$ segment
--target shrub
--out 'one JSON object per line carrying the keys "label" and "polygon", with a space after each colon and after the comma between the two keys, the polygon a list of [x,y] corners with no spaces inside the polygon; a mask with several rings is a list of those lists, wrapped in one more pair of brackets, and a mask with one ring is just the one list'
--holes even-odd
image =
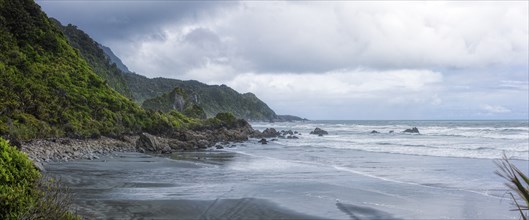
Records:
{"label": "shrub", "polygon": [[9,142],[0,137],[0,219],[80,219],[69,211],[71,200],[71,194],[67,193],[67,188],[63,187],[61,183],[50,178],[44,178],[35,168],[27,155],[21,152],[14,147],[9,145]]}
{"label": "shrub", "polygon": [[35,203],[37,191],[34,187],[41,176],[39,172],[33,167],[32,163],[25,154],[19,151],[14,147],[10,146],[6,140],[0,138],[0,219],[15,219],[19,218]]}

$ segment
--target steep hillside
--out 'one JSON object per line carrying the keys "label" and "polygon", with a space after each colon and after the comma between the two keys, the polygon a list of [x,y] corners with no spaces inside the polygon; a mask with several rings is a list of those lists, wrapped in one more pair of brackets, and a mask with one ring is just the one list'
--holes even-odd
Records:
{"label": "steep hillside", "polygon": [[81,56],[78,51],[71,47],[61,30],[48,19],[37,4],[30,0],[0,0],[0,135],[24,139],[61,136],[88,137],[102,135],[112,135],[143,130],[158,132],[177,126],[186,119],[177,114],[162,115],[157,113],[148,113],[133,102],[109,87],[110,81],[106,81],[96,74],[87,62]]}
{"label": "steep hillside", "polygon": [[[104,47],[95,41],[87,34],[75,26],[71,24],[64,26],[58,21],[52,18],[51,20],[63,31],[71,45],[79,50],[81,56],[87,61],[89,65],[96,74],[103,78],[108,85],[126,97],[132,98],[132,95],[124,78],[124,73],[118,66],[116,63],[122,62],[111,52],[109,56],[104,50]],[[111,50],[107,48],[109,52]]]}

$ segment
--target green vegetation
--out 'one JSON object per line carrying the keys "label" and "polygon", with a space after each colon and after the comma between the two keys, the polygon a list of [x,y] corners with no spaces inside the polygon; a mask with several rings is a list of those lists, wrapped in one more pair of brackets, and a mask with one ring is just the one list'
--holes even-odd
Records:
{"label": "green vegetation", "polygon": [[[142,131],[157,133],[183,125],[190,119],[145,111],[136,104],[110,87],[109,83],[114,76],[109,72],[109,80],[104,80],[93,71],[105,70],[107,66],[98,61],[102,54],[100,49],[89,53],[84,53],[86,59],[95,61],[87,63],[76,49],[72,48],[61,30],[48,19],[37,4],[30,0],[0,0],[0,60],[0,136],[9,136],[22,140],[27,139],[66,136],[82,138],[103,135],[111,136]],[[79,44],[96,45],[87,35],[79,34],[78,40]],[[65,29],[75,32],[76,28],[72,26]],[[101,68],[96,67],[100,64]]]}
{"label": "green vegetation", "polygon": [[[529,177],[526,175],[509,161],[507,157],[504,155],[501,161],[496,163],[499,168],[499,170],[495,173],[507,180],[506,186],[510,188],[513,191],[509,193],[516,207],[520,214],[522,219],[526,220],[529,216]],[[511,193],[515,191],[515,194]]]}
{"label": "green vegetation", "polygon": [[[184,81],[160,78],[151,79],[132,73],[125,73],[115,66],[102,49],[100,45],[73,25],[63,26],[47,17],[32,0],[0,0],[0,69],[0,136],[23,140],[64,136],[81,138],[96,137],[101,135],[112,136],[143,131],[155,134],[166,133],[179,128],[199,123],[195,118],[202,119],[212,117],[221,112],[231,112],[237,117],[255,120],[274,120],[277,115],[253,94],[241,94],[226,86],[211,86],[195,81]],[[179,108],[174,108],[174,98],[177,93],[183,97],[185,103]],[[145,103],[146,111],[127,97],[133,97],[138,101],[153,98]],[[176,116],[174,109],[181,113]]]}
{"label": "green vegetation", "polygon": [[32,163],[25,154],[19,151],[14,147],[9,145],[6,140],[0,138],[0,219],[77,219],[79,218],[67,210],[70,205],[69,194],[61,186],[58,182],[51,179],[43,179],[40,173],[34,167]]}

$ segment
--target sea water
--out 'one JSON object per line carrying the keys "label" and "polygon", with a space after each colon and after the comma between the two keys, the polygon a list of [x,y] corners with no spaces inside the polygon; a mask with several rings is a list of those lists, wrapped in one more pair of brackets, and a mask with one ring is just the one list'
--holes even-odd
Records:
{"label": "sea water", "polygon": [[[386,180],[416,184],[449,187],[477,191],[487,194],[494,194],[498,196],[505,192],[501,183],[502,179],[497,177],[493,172],[498,169],[494,163],[504,156],[511,159],[523,170],[529,169],[529,123],[525,121],[306,121],[304,122],[270,123],[252,123],[255,129],[262,130],[273,127],[277,130],[291,130],[300,132],[299,139],[278,139],[275,143],[292,152],[288,154],[289,160],[294,160],[332,166],[339,170],[344,170]],[[317,127],[326,130],[330,135],[320,136],[308,134]],[[402,131],[416,126],[420,133],[407,133]],[[241,152],[252,152],[255,150],[245,148]]]}
{"label": "sea water", "polygon": [[[496,159],[501,158],[504,153],[510,158],[524,160],[528,160],[529,125],[527,121],[308,121],[304,122],[282,123],[252,123],[253,128],[260,130],[273,127],[277,130],[295,130],[307,134],[317,126],[329,132],[328,136],[320,137],[311,135],[301,136],[299,140],[280,140],[276,143],[288,146],[305,146],[313,148],[342,149],[371,152],[428,156],[449,157],[477,158]],[[420,134],[405,133],[404,130],[414,127],[418,127]],[[380,132],[374,134],[370,131]]]}

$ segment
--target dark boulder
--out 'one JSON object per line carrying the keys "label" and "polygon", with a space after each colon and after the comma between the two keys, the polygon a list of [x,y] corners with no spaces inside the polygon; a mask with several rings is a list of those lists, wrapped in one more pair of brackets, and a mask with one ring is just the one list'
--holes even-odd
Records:
{"label": "dark boulder", "polygon": [[390,130],[389,133],[394,133],[394,131],[392,130]]}
{"label": "dark boulder", "polygon": [[142,133],[139,136],[139,138],[136,142],[136,149],[137,149],[141,152],[154,152],[158,151],[159,148],[158,143],[155,136],[151,135],[147,133]]}
{"label": "dark boulder", "polygon": [[412,127],[414,128],[404,130],[403,132],[408,133],[420,133],[417,127]]}
{"label": "dark boulder", "polygon": [[374,134],[378,134],[379,132],[375,130],[373,130],[369,133]]}
{"label": "dark boulder", "polygon": [[263,138],[257,142],[259,142],[259,143],[263,144],[267,144],[269,142],[264,138]]}
{"label": "dark boulder", "polygon": [[261,134],[263,138],[269,138],[276,137],[280,135],[280,132],[278,132],[273,128],[268,128],[264,130]]}
{"label": "dark boulder", "polygon": [[300,139],[298,137],[294,135],[291,135],[286,138],[288,139]]}
{"label": "dark boulder", "polygon": [[319,136],[328,135],[328,132],[324,130],[317,127],[314,131],[310,132],[310,134],[318,135]]}

